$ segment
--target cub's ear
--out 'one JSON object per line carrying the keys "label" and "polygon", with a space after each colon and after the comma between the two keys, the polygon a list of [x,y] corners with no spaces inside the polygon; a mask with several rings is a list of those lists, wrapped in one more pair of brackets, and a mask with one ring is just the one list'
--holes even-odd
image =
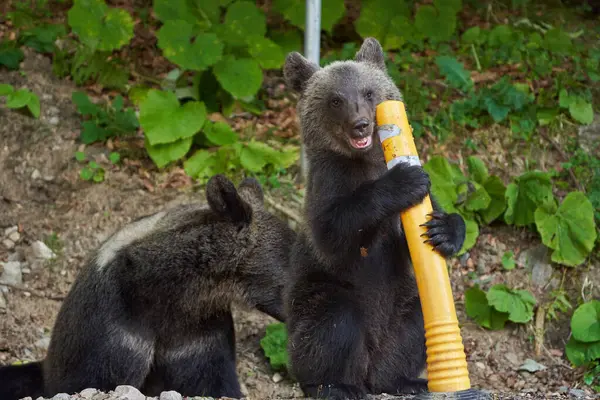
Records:
{"label": "cub's ear", "polygon": [[217,174],[210,178],[206,187],[206,195],[209,206],[214,212],[221,216],[234,222],[250,222],[252,215],[252,210],[250,205],[241,198],[232,182],[223,175]]}
{"label": "cub's ear", "polygon": [[385,72],[387,70],[385,64],[385,56],[382,48],[379,42],[374,38],[369,37],[365,39],[359,50],[355,56],[355,61],[360,62],[366,62],[372,64]]}
{"label": "cub's ear", "polygon": [[283,71],[286,82],[292,89],[300,93],[303,92],[309,79],[320,67],[309,61],[298,52],[292,52],[287,55]]}
{"label": "cub's ear", "polygon": [[241,198],[253,206],[258,207],[264,207],[264,196],[262,188],[259,182],[254,178],[245,178],[238,186],[238,192]]}

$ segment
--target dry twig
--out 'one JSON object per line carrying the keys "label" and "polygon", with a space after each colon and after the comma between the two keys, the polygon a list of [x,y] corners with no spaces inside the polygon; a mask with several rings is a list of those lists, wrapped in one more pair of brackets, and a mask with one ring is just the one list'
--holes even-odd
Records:
{"label": "dry twig", "polygon": [[300,216],[293,210],[277,202],[271,197],[267,195],[265,195],[265,199],[267,203],[278,211],[281,212],[294,221],[299,224],[300,224],[302,220]]}

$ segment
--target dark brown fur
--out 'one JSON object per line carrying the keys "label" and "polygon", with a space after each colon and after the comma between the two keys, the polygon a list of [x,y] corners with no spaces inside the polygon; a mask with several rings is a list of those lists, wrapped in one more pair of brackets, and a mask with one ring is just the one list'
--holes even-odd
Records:
{"label": "dark brown fur", "polygon": [[186,396],[241,397],[235,366],[235,338],[230,306],[233,301],[257,308],[280,320],[284,318],[281,297],[284,270],[295,235],[291,229],[264,209],[262,189],[254,179],[245,179],[237,189],[224,176],[216,175],[207,184],[208,207],[201,204],[184,205],[139,219],[124,227],[104,242],[73,285],[58,314],[45,361],[17,367],[12,366],[0,368],[0,399],[11,400],[21,397],[43,395],[50,397],[59,392],[73,393],[89,387],[110,391],[120,384],[133,385],[152,397],[164,390],[175,390]]}
{"label": "dark brown fur", "polygon": [[[305,210],[306,225],[297,240],[291,255],[290,281],[285,293],[291,369],[307,397],[361,398],[367,393],[419,392],[426,390],[426,380],[417,379],[424,368],[426,356],[422,312],[406,242],[399,219],[400,212],[422,201],[430,188],[429,178],[421,167],[399,164],[388,171],[378,139],[375,135],[375,106],[385,100],[400,100],[402,95],[386,73],[383,52],[376,39],[366,39],[353,61],[334,62],[323,69],[311,64],[298,53],[288,55],[284,70],[287,82],[301,94],[297,108],[309,166]],[[440,253],[449,256],[459,250],[465,238],[465,226],[461,216],[435,211],[428,225],[429,240]],[[352,141],[371,136],[371,147],[359,149],[351,145]]]}

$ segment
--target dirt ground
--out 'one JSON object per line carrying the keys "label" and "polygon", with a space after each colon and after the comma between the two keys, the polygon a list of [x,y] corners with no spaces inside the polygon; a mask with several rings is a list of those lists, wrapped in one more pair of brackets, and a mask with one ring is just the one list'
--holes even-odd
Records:
{"label": "dirt ground", "polygon": [[[20,360],[36,360],[44,357],[53,323],[61,303],[49,297],[66,294],[90,252],[110,233],[137,217],[177,203],[204,200],[202,192],[190,184],[178,188],[168,184],[179,176],[177,170],[158,172],[145,162],[134,162],[112,167],[107,162],[102,164],[107,171],[105,180],[100,183],[85,182],[79,178],[79,165],[73,155],[81,146],[78,142],[80,120],[71,101],[73,85],[52,75],[50,61],[41,55],[28,54],[20,72],[0,71],[0,82],[28,88],[40,96],[42,113],[40,120],[0,107],[0,262],[22,261],[23,284],[32,292],[12,289],[0,290],[0,364],[7,364]],[[533,325],[522,326],[510,325],[500,331],[487,331],[465,317],[462,292],[475,280],[483,285],[505,282],[514,287],[531,289],[539,301],[561,282],[560,268],[551,268],[538,240],[528,232],[501,226],[483,229],[477,245],[469,254],[451,261],[451,277],[473,387],[509,393],[519,392],[542,398],[561,393],[577,397],[592,393],[577,383],[582,372],[571,368],[563,353],[569,331],[567,315],[562,315],[559,321],[546,324],[545,338],[539,355],[535,355]],[[251,399],[290,398],[303,395],[289,378],[273,374],[259,344],[266,325],[274,320],[256,311],[235,309],[239,377],[245,394]],[[600,298],[600,267],[584,268],[565,285],[575,297],[586,279],[596,283],[590,295]],[[29,248],[37,240],[45,241],[59,256],[46,262],[31,261]],[[517,268],[506,274],[501,265],[501,257],[507,249],[516,253]],[[527,359],[533,359],[546,368],[533,373],[518,370]],[[107,159],[104,146],[85,149],[101,162]],[[12,238],[7,243],[4,232],[9,232]],[[14,235],[13,226],[17,226],[18,235]],[[516,160],[511,166],[518,168]]]}

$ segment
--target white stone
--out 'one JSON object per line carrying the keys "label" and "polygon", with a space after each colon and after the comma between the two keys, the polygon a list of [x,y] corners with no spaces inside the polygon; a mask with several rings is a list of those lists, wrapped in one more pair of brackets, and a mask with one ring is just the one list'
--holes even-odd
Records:
{"label": "white stone", "polygon": [[70,395],[65,393],[61,393],[57,394],[53,397],[52,396],[52,400],[70,400]]}
{"label": "white stone", "polygon": [[275,383],[278,383],[282,381],[283,379],[283,378],[279,373],[275,373],[272,377],[272,381]]}
{"label": "white stone", "polygon": [[182,395],[175,391],[170,390],[172,391],[163,391],[160,395],[159,400],[182,400]]}
{"label": "white stone", "polygon": [[79,396],[85,399],[91,399],[98,391],[97,389],[89,388],[82,390],[79,394]]}
{"label": "white stone", "polygon": [[33,254],[35,258],[42,259],[50,259],[56,257],[56,255],[46,244],[41,241],[38,240],[31,245],[31,249]]}
{"label": "white stone", "polygon": [[9,239],[16,243],[16,242],[20,240],[20,233],[18,231],[14,231],[16,232],[12,232],[9,236]]}
{"label": "white stone", "polygon": [[8,239],[4,239],[2,242],[4,246],[5,247],[10,250],[10,249],[14,248],[15,244],[12,240]]}
{"label": "white stone", "polygon": [[3,294],[0,291],[0,309],[6,309],[7,307],[6,301]]}
{"label": "white stone", "polygon": [[55,126],[59,124],[59,118],[56,116],[52,116],[49,120],[49,124],[54,125],[55,125]]}
{"label": "white stone", "polygon": [[143,395],[139,390],[132,386],[126,385],[120,385],[115,388],[114,393],[116,395],[120,398],[124,400],[146,400],[146,396]]}
{"label": "white stone", "polygon": [[22,284],[22,278],[21,263],[15,261],[11,262],[0,263],[3,268],[3,272],[0,278],[0,282],[4,282],[9,284],[18,285]]}
{"label": "white stone", "polygon": [[8,236],[14,232],[17,232],[18,230],[18,226],[11,226],[13,227],[6,228],[4,231],[4,235],[7,236]]}
{"label": "white stone", "polygon": [[50,337],[44,337],[40,339],[35,343],[35,346],[41,349],[46,350],[48,349],[50,342]]}
{"label": "white stone", "polygon": [[36,180],[41,178],[42,175],[38,169],[36,169],[32,172],[31,176],[31,180],[32,179]]}

